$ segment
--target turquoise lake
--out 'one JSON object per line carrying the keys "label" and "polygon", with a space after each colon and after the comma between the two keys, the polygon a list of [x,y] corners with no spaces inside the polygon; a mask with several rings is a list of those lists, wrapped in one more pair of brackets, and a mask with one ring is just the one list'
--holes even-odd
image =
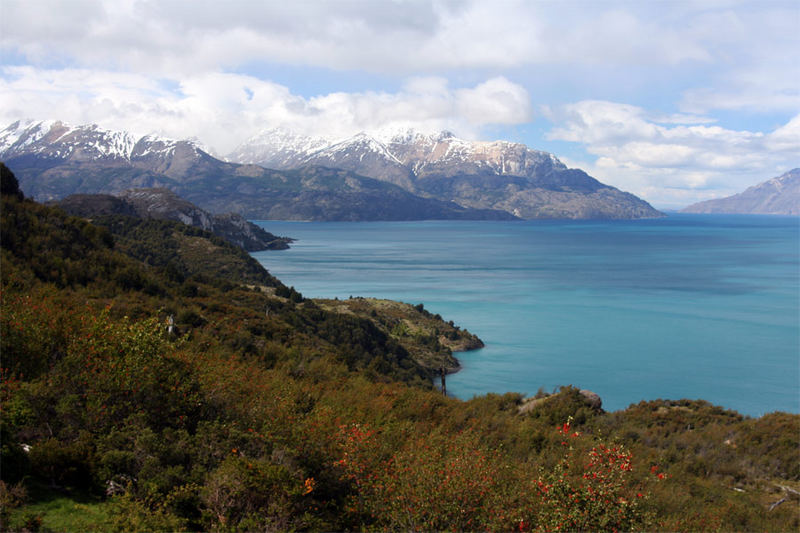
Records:
{"label": "turquoise lake", "polygon": [[448,377],[448,392],[462,399],[490,392],[518,392],[529,394],[571,384],[600,394],[605,410],[617,410],[642,400],[698,398],[754,416],[774,411],[800,412],[800,219],[791,217],[706,215],[674,215],[661,219],[634,221],[535,221],[517,222],[449,221],[351,223],[257,222],[272,233],[297,239],[290,250],[253,253],[270,272],[308,297],[341,298],[368,296],[417,303],[483,338],[487,348],[457,354],[463,370]]}

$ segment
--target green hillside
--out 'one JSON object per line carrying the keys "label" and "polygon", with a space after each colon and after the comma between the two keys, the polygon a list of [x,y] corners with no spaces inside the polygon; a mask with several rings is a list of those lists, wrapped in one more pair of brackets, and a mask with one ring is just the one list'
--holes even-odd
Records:
{"label": "green hillside", "polygon": [[800,527],[800,416],[776,412],[754,420],[704,402],[655,400],[609,414],[568,385],[531,407],[519,394],[488,395],[465,401],[444,397],[430,383],[436,366],[449,366],[453,350],[477,346],[477,338],[419,307],[355,298],[346,302],[308,300],[270,275],[242,251],[202,231],[171,222],[112,217],[91,223],[24,199],[12,174],[1,163],[2,183],[0,330],[1,381],[0,394],[0,530],[58,531],[457,530],[475,531],[634,530],[745,530],[790,531]]}

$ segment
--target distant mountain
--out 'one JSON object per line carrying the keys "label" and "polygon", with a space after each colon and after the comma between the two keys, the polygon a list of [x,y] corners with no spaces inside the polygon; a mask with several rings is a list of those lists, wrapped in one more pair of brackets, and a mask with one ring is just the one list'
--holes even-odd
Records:
{"label": "distant mountain", "polygon": [[70,214],[87,218],[109,215],[123,215],[149,219],[172,220],[208,231],[248,251],[274,250],[287,249],[292,239],[276,236],[236,214],[228,214],[214,215],[181,198],[167,189],[157,188],[153,189],[133,189],[125,191],[117,196],[102,194],[79,194],[71,195],[55,204]]}
{"label": "distant mountain", "polygon": [[509,219],[516,217],[500,210],[478,209],[415,195],[397,186],[335,169],[308,166],[290,171],[269,170],[259,166],[225,162],[215,158],[191,141],[177,141],[151,136],[136,139],[127,133],[104,130],[94,125],[72,127],[60,122],[17,122],[0,132],[0,157],[17,176],[25,194],[40,201],[57,200],[73,194],[118,194],[130,188],[166,188],[202,208],[214,213],[235,211],[250,219],[337,220]]}
{"label": "distant mountain", "polygon": [[569,169],[552,154],[531,149],[523,144],[504,141],[481,142],[459,139],[449,132],[426,134],[411,129],[371,135],[362,133],[347,139],[327,142],[320,138],[305,137],[278,129],[269,129],[257,135],[243,144],[228,156],[229,160],[279,169],[289,169],[312,165],[344,169],[403,187],[410,192],[474,208],[503,210],[522,218],[633,218],[654,217],[663,215],[641,199],[601,183],[579,169]]}
{"label": "distant mountain", "polygon": [[688,213],[716,213],[749,214],[796,215],[800,215],[800,168],[795,168],[778,177],[769,180],[749,188],[741,193],[724,198],[705,201],[693,204],[681,211]]}
{"label": "distant mountain", "polygon": [[330,145],[330,141],[320,137],[312,137],[300,135],[281,128],[272,128],[263,131],[250,139],[239,147],[226,158],[231,161],[248,164],[256,164],[269,168],[278,169],[293,168],[302,165],[302,161],[309,155]]}

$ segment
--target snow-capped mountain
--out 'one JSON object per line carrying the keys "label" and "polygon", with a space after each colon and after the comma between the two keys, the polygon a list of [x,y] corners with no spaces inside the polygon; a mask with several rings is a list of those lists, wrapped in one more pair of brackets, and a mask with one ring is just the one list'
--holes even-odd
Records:
{"label": "snow-capped mountain", "polygon": [[38,165],[73,164],[128,165],[178,179],[184,178],[188,168],[204,160],[215,160],[191,141],[175,140],[149,135],[138,139],[128,132],[103,129],[94,124],[74,126],[58,121],[17,121],[0,132],[0,159],[6,160],[36,157]]}
{"label": "snow-capped mountain", "polygon": [[581,170],[568,168],[552,154],[532,149],[523,144],[504,141],[471,141],[459,138],[447,131],[427,133],[408,128],[399,130],[386,130],[370,134],[362,132],[352,137],[323,145],[324,139],[288,134],[282,130],[267,130],[247,141],[229,156],[229,160],[256,164],[271,168],[290,169],[313,165],[349,170],[361,175],[398,185],[411,192],[473,208],[503,210],[523,218],[636,218],[662,216],[659,212],[640,199],[599,182]]}
{"label": "snow-capped mountain", "polygon": [[285,169],[311,165],[319,165],[350,170],[360,174],[414,189],[413,182],[429,175],[488,174],[533,177],[551,169],[566,170],[566,166],[550,153],[530,149],[523,144],[504,141],[483,142],[460,139],[448,131],[425,133],[408,128],[397,130],[386,130],[371,134],[363,132],[347,139],[334,141],[294,134],[282,129],[265,130],[244,143],[226,158],[231,161],[256,164],[270,168]]}
{"label": "snow-capped mountain", "polygon": [[505,141],[469,141],[455,137],[451,132],[445,131],[435,134],[421,134],[412,130],[401,134],[396,134],[387,139],[386,144],[388,151],[410,168],[419,179],[432,174],[450,176],[467,173],[471,174],[492,173],[490,174],[532,177],[542,173],[543,169],[549,170],[554,168],[563,170],[567,167],[551,154],[531,149],[524,144]]}
{"label": "snow-capped mountain", "polygon": [[94,124],[73,126],[60,121],[17,121],[0,131],[0,158],[19,175],[21,185],[27,195],[42,201],[56,200],[73,193],[117,193],[129,188],[167,187],[175,190],[180,184],[222,172],[221,168],[232,164],[220,161],[208,154],[192,141],[176,140],[150,135],[138,138],[128,132],[104,129]]}
{"label": "snow-capped mountain", "polygon": [[[460,139],[448,132],[424,133],[411,129],[365,133],[339,140],[305,136],[278,129],[270,129],[251,139],[229,156],[229,163],[213,157],[192,141],[167,139],[148,135],[138,139],[129,133],[102,129],[96,125],[71,126],[58,121],[36,122],[17,121],[0,132],[0,158],[21,177],[20,182],[26,194],[41,200],[55,200],[74,193],[116,193],[132,187],[165,187],[215,213],[232,209],[221,204],[228,193],[239,195],[251,216],[266,212],[256,206],[276,199],[256,198],[254,190],[268,195],[296,187],[289,203],[303,206],[303,211],[269,211],[269,215],[327,219],[335,209],[337,219],[403,219],[407,217],[493,218],[512,216],[522,218],[638,218],[662,215],[641,199],[603,184],[578,169],[569,169],[551,154],[506,141],[480,142]],[[404,189],[410,196],[402,196],[398,191],[377,187],[368,178]],[[382,197],[369,206],[364,200],[367,193]],[[312,204],[324,198],[333,203],[315,208]],[[326,192],[320,192],[319,176],[324,176]],[[255,183],[270,183],[258,188]]]}
{"label": "snow-capped mountain", "polygon": [[175,140],[149,135],[143,137],[136,143],[131,152],[129,158],[130,163],[135,167],[166,175],[176,180],[183,181],[192,178],[192,174],[198,166],[213,166],[218,163],[224,164],[204,151],[195,142],[184,140]]}
{"label": "snow-capped mountain", "polygon": [[305,157],[332,144],[332,140],[327,138],[306,136],[292,132],[283,128],[271,128],[261,132],[248,140],[227,156],[225,160],[245,164],[255,164],[269,168],[279,169],[296,167]]}
{"label": "snow-capped mountain", "polygon": [[137,140],[127,132],[118,132],[102,129],[95,125],[85,125],[74,127],[59,121],[16,121],[0,132],[0,158],[7,159],[33,154],[47,159],[78,162],[103,160],[110,162],[116,160],[129,160]]}
{"label": "snow-capped mountain", "polygon": [[300,165],[317,165],[332,168],[340,168],[352,171],[358,174],[392,183],[411,191],[415,190],[413,183],[413,174],[407,166],[395,156],[391,152],[385,145],[373,137],[364,133],[360,133],[352,137],[326,147],[311,154],[300,161]]}
{"label": "snow-capped mountain", "polygon": [[514,219],[509,213],[497,210],[474,209],[431,198],[421,198],[399,187],[342,170],[312,166],[290,171],[271,170],[255,165],[245,165],[222,161],[210,155],[193,142],[148,136],[137,139],[130,134],[105,130],[95,125],[73,127],[57,121],[39,122],[19,121],[0,131],[0,159],[14,172],[25,195],[39,201],[54,201],[76,194],[118,195],[129,189],[166,188],[211,213],[238,212],[251,219],[332,220]]}

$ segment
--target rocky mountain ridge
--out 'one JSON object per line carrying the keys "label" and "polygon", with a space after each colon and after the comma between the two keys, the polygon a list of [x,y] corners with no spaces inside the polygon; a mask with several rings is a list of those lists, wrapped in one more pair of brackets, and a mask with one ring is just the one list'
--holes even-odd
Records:
{"label": "rocky mountain ridge", "polygon": [[743,214],[800,215],[800,168],[795,168],[781,175],[751,187],[738,194],[723,198],[704,201],[690,205],[681,211],[688,213],[720,213]]}

